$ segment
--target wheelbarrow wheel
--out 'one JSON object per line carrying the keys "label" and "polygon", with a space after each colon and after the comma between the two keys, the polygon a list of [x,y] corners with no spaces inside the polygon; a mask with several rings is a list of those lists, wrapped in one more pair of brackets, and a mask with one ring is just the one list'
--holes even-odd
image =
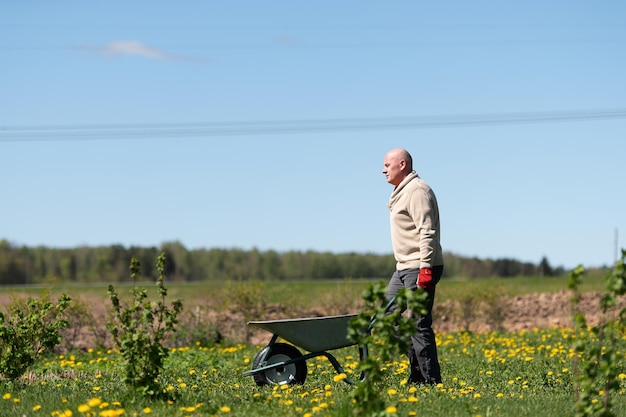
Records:
{"label": "wheelbarrow wheel", "polygon": [[[256,384],[260,386],[273,384],[282,385],[286,384],[290,385],[297,384],[302,384],[305,382],[307,371],[305,360],[303,359],[290,364],[279,366],[254,374],[254,380]],[[271,346],[270,353],[266,355],[266,364],[261,365],[261,361],[270,347],[266,345],[256,356],[253,362],[253,369],[263,366],[269,366],[278,363],[298,358],[302,356],[301,352],[297,348],[292,345],[283,343],[276,343]]]}

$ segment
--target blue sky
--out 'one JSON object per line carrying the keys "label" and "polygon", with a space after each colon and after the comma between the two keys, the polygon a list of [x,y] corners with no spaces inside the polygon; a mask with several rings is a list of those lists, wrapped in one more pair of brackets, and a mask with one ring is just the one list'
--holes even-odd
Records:
{"label": "blue sky", "polygon": [[[626,203],[624,161],[626,153],[626,3],[619,1],[430,2],[418,1],[375,2],[201,1],[170,2],[148,1],[118,2],[22,1],[0,3],[0,237],[18,245],[64,247],[112,244],[154,246],[175,239],[188,247],[391,253],[386,203],[392,188],[381,173],[383,156],[389,148],[404,147],[413,154],[417,171],[435,190],[441,208],[443,249],[460,255],[539,262],[545,255],[553,266],[602,266],[614,262],[616,233],[621,248],[626,234]],[[407,128],[399,118],[409,118],[414,123]],[[229,122],[222,134],[214,129]],[[558,120],[540,121],[545,115]]]}

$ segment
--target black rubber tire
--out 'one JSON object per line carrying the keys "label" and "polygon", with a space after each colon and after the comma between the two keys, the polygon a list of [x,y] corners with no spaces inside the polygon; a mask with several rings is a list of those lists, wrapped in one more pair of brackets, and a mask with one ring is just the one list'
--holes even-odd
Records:
{"label": "black rubber tire", "polygon": [[[291,385],[304,383],[307,375],[307,369],[305,360],[300,360],[293,363],[264,371],[253,375],[255,383],[260,386],[276,384],[281,385],[287,384]],[[266,365],[298,358],[302,356],[301,352],[297,348],[292,345],[283,343],[275,343],[271,348],[271,350],[266,359]],[[261,359],[270,347],[266,346],[255,356],[252,370],[261,367]]]}

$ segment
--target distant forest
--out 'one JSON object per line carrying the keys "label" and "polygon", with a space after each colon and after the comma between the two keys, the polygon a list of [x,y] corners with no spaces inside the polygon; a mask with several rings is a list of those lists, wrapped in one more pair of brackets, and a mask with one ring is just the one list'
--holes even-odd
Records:
{"label": "distant forest", "polygon": [[[167,279],[175,281],[233,280],[300,280],[362,278],[387,279],[396,267],[392,254],[353,253],[305,252],[294,251],[280,252],[271,250],[211,249],[200,249],[188,250],[180,242],[167,242],[157,247],[127,247],[116,245],[94,247],[60,248],[16,246],[5,240],[0,240],[0,285],[16,285],[64,282],[94,283],[131,281],[129,266],[133,257],[140,261],[142,275],[145,279],[157,277],[155,262],[159,254],[164,252],[167,258],[166,267]],[[545,257],[536,264],[509,259],[485,259],[471,258],[445,253],[445,268],[444,277],[477,278],[494,277],[541,276],[559,276],[565,273],[562,267],[553,268]]]}

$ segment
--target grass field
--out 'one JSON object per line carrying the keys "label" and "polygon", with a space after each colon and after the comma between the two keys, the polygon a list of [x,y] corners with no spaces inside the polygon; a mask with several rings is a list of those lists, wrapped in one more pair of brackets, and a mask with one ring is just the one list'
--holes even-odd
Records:
{"label": "grass field", "polygon": [[[227,343],[213,346],[190,345],[172,349],[159,382],[170,401],[153,400],[140,396],[124,384],[119,354],[96,346],[86,351],[74,351],[62,355],[48,356],[38,361],[32,371],[17,381],[0,379],[0,416],[155,416],[269,416],[334,417],[351,415],[353,386],[344,383],[324,357],[307,360],[308,375],[304,385],[258,387],[251,377],[243,377],[242,373],[251,368],[254,357],[263,346]],[[387,373],[387,380],[381,388],[389,416],[463,416],[476,417],[509,416],[574,416],[573,352],[572,341],[589,334],[575,334],[573,330],[552,328],[518,332],[452,333],[438,335],[439,354],[442,366],[443,384],[435,387],[418,387],[404,385],[408,363],[400,356],[395,362],[381,364]],[[330,302],[344,302],[349,298],[359,299],[362,290],[372,281],[350,280],[346,281],[285,282],[266,282],[260,287],[267,301],[312,306],[324,299]],[[439,299],[452,299],[468,292],[483,292],[496,287],[501,295],[518,295],[566,290],[566,278],[516,278],[464,281],[446,280],[440,284]],[[187,303],[201,302],[233,288],[227,283],[199,283],[195,284],[168,284],[170,298],[181,298]],[[619,342],[618,365],[621,370],[619,388],[612,392],[615,416],[626,416],[626,338]],[[72,297],[89,296],[106,298],[106,285],[83,286],[56,285],[46,289],[53,293],[65,292]],[[333,351],[350,378],[358,362],[358,351],[354,346]],[[602,278],[585,280],[582,291],[602,291],[604,286]],[[42,288],[14,288],[6,291],[38,295]],[[601,387],[597,387],[596,399],[601,402]],[[376,355],[375,345],[370,353]]]}
{"label": "grass field", "polygon": [[[386,282],[389,278],[382,278],[377,280],[352,279],[340,280],[287,281],[254,281],[261,286],[264,298],[271,303],[299,304],[310,307],[333,294],[340,294],[345,299],[360,299],[361,293],[369,284],[379,281]],[[509,296],[555,292],[567,289],[568,277],[538,277],[492,278],[466,280],[458,279],[445,279],[438,286],[437,300],[442,301],[450,299],[459,299],[462,295],[473,292],[483,293],[497,289],[500,295]],[[179,298],[192,304],[210,299],[220,292],[238,283],[219,281],[207,281],[188,283],[166,283],[171,298]],[[2,287],[5,293],[22,293],[38,296],[45,289],[57,294],[63,292],[72,297],[89,296],[106,298],[107,284],[84,284],[57,283],[46,285],[36,286]],[[581,291],[601,291],[605,289],[604,276],[585,277],[580,288]],[[151,289],[150,282],[141,282],[138,285]],[[130,285],[128,284],[115,284],[116,288]]]}
{"label": "grass field", "polygon": [[[316,358],[308,361],[308,377],[303,385],[257,387],[251,377],[243,377],[241,373],[250,368],[259,346],[234,345],[213,347],[191,346],[172,350],[160,381],[162,388],[172,396],[172,401],[151,401],[135,394],[121,382],[118,356],[112,351],[98,350],[53,357],[39,363],[34,371],[18,382],[0,381],[0,408],[2,416],[139,416],[146,415],[169,416],[351,416],[351,393],[354,387],[343,383],[325,358]],[[463,333],[439,335],[439,341],[444,384],[429,388],[404,385],[407,363],[401,358],[391,363],[383,364],[389,375],[385,386],[381,388],[390,416],[518,416],[574,416],[570,341],[575,335],[569,330],[551,329],[528,332],[469,334]],[[358,359],[356,349],[350,347],[333,351],[350,377]],[[619,391],[616,395],[614,410],[617,416],[626,415],[626,375],[622,374]],[[621,362],[626,366],[622,349]]]}

